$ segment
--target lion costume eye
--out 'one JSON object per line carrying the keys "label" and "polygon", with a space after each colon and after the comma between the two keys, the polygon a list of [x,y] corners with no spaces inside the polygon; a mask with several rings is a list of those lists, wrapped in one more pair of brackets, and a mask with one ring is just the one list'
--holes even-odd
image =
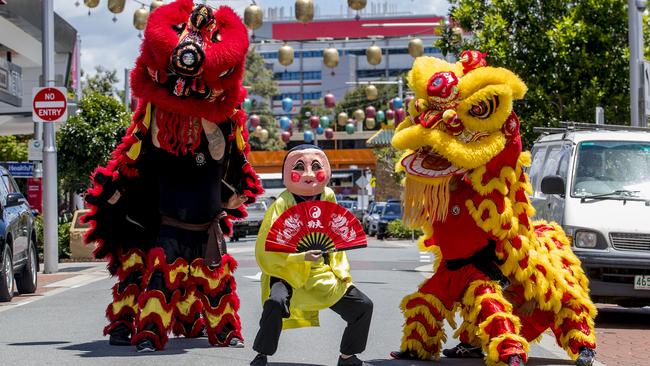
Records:
{"label": "lion costume eye", "polygon": [[179,23],[181,24],[173,25],[170,27],[180,36],[184,30],[186,26],[186,24],[184,23]]}
{"label": "lion costume eye", "polygon": [[472,116],[481,119],[487,119],[499,106],[499,100],[498,96],[494,95],[489,99],[480,101],[479,103],[472,106],[468,112]]}

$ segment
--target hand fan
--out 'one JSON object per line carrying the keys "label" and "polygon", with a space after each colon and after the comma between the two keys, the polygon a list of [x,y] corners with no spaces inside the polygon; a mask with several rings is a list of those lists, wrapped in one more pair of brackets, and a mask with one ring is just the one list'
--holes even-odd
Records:
{"label": "hand fan", "polygon": [[320,250],[324,252],[331,252],[366,247],[367,243],[366,236],[360,223],[350,211],[334,203],[326,201],[310,201],[297,204],[288,209],[274,222],[269,231],[266,241],[265,249],[269,251],[291,253],[302,252],[310,250]]}

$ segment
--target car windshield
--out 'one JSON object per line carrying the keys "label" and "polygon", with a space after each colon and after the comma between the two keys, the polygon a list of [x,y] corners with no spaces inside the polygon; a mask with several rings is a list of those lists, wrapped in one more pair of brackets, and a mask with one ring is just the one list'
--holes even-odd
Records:
{"label": "car windshield", "polygon": [[645,198],[650,198],[650,142],[614,141],[589,141],[580,143],[578,153],[572,191],[572,196],[585,197],[600,195],[606,197],[614,197],[619,196]]}
{"label": "car windshield", "polygon": [[341,206],[347,209],[352,209],[353,207],[353,203],[348,201],[342,201],[338,202],[340,206]]}
{"label": "car windshield", "polygon": [[386,216],[401,216],[401,204],[388,204],[384,209],[384,213],[382,213]]}
{"label": "car windshield", "polygon": [[371,214],[379,214],[384,207],[384,205],[380,204],[376,204],[373,208],[371,212]]}
{"label": "car windshield", "polygon": [[257,201],[247,206],[247,210],[250,211],[265,211],[266,209],[266,205],[265,203],[261,201]]}

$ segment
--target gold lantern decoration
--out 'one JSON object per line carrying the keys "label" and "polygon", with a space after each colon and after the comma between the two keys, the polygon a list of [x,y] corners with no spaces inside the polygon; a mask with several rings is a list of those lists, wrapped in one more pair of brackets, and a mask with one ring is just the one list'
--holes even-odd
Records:
{"label": "gold lantern decoration", "polygon": [[98,6],[100,2],[100,0],[84,0],[84,4],[89,8],[94,8]]}
{"label": "gold lantern decoration", "polygon": [[372,85],[368,85],[365,89],[365,93],[368,100],[376,100],[378,97],[378,90],[376,86],[371,84]]}
{"label": "gold lantern decoration", "polygon": [[348,5],[351,9],[359,11],[365,8],[367,4],[367,0],[348,0]]}
{"label": "gold lantern decoration", "polygon": [[314,17],[314,5],[313,0],[296,0],[295,5],[295,16],[297,20],[304,23],[311,22]]}
{"label": "gold lantern decoration", "polygon": [[378,65],[381,63],[382,59],[382,49],[378,46],[373,43],[367,50],[366,52],[367,62],[371,65]]}
{"label": "gold lantern decoration", "polygon": [[353,115],[355,120],[358,121],[363,121],[365,118],[365,113],[362,109],[358,109],[354,111]]}
{"label": "gold lantern decoration", "polygon": [[339,61],[339,53],[337,49],[333,47],[329,47],[323,51],[323,61],[325,66],[329,68],[334,68],[338,65]]}
{"label": "gold lantern decoration", "polygon": [[414,58],[421,57],[424,53],[424,47],[423,42],[422,40],[418,38],[414,38],[409,41],[408,47],[408,51],[410,55]]}
{"label": "gold lantern decoration", "polygon": [[123,12],[125,5],[126,0],[108,0],[108,7],[109,11],[115,14],[118,14]]}
{"label": "gold lantern decoration", "polygon": [[292,64],[294,60],[294,49],[289,45],[285,43],[282,47],[279,48],[278,53],[278,60],[280,64],[286,67]]}
{"label": "gold lantern decoration", "polygon": [[[258,137],[261,142],[265,142],[268,140],[269,136],[269,131],[266,129],[261,129],[259,132],[259,133]],[[260,127],[262,126],[257,126]]]}
{"label": "gold lantern decoration", "polygon": [[252,4],[245,8],[244,17],[244,22],[249,29],[254,30],[260,28],[263,23],[263,11],[257,4]]}
{"label": "gold lantern decoration", "polygon": [[150,6],[150,11],[152,11],[165,4],[163,2],[162,0],[152,0]]}
{"label": "gold lantern decoration", "polygon": [[133,23],[133,24],[136,29],[141,31],[145,28],[149,14],[149,11],[143,7],[139,9],[138,9],[134,12]]}
{"label": "gold lantern decoration", "polygon": [[349,120],[348,114],[344,112],[340,112],[337,117],[337,121],[339,126],[345,126],[348,122],[348,118]]}

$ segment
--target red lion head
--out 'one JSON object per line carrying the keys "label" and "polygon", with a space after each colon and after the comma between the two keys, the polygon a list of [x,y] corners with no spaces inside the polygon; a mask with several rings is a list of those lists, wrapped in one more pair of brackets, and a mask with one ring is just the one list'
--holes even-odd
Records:
{"label": "red lion head", "polygon": [[239,17],[231,8],[223,6],[215,9],[205,5],[194,5],[193,0],[178,0],[173,3],[156,8],[149,17],[141,46],[141,53],[136,62],[136,67],[132,73],[132,93],[144,103],[151,102],[158,108],[182,115],[202,117],[214,122],[220,122],[233,114],[234,109],[243,99],[246,93],[242,85],[242,80],[249,43],[247,30]]}

